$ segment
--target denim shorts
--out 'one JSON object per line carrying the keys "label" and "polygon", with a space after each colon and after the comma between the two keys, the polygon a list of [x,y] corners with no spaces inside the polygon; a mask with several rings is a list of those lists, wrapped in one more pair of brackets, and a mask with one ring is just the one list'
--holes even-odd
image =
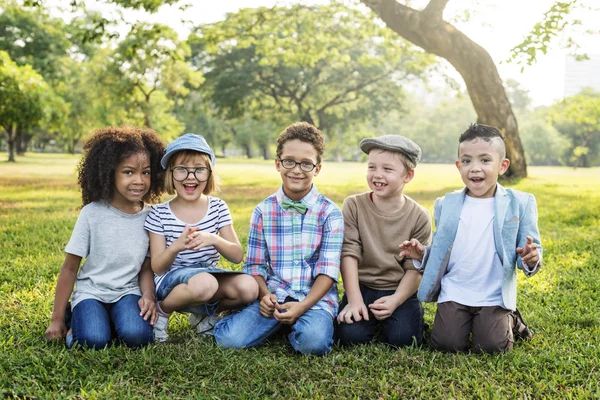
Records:
{"label": "denim shorts", "polygon": [[[207,267],[192,266],[179,268],[173,271],[169,271],[164,277],[159,285],[156,294],[156,301],[163,301],[173,289],[180,284],[187,283],[194,276],[201,273],[209,273],[212,275],[237,274],[242,274],[245,272],[239,271],[223,270],[223,269],[212,267]],[[190,312],[202,315],[214,315],[219,306],[219,302],[217,301],[211,303],[205,303],[198,306],[186,308],[178,312]]]}

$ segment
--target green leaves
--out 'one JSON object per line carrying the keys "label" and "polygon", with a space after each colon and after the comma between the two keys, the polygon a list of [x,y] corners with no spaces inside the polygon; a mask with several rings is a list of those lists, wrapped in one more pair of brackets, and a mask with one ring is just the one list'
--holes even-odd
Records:
{"label": "green leaves", "polygon": [[217,108],[228,118],[237,118],[248,112],[255,119],[277,119],[277,114],[290,120],[300,119],[315,123],[329,134],[329,129],[342,129],[355,123],[384,115],[390,110],[399,107],[403,85],[409,76],[419,76],[434,60],[387,29],[375,23],[373,15],[337,2],[326,5],[315,6],[295,5],[268,8],[244,9],[228,15],[225,20],[214,24],[201,26],[188,40],[192,49],[192,61],[197,68],[206,71],[206,89]]}
{"label": "green leaves", "polygon": [[582,167],[588,167],[594,162],[598,161],[600,150],[600,93],[588,89],[583,91],[577,95],[569,97],[553,106],[549,118],[551,122],[562,135],[569,139],[570,143],[568,150],[570,152],[569,157],[571,165]]}
{"label": "green leaves", "polygon": [[0,51],[0,125],[8,132],[12,131],[15,126],[34,126],[40,122],[44,116],[44,103],[47,99],[49,95],[49,89],[42,76],[37,73],[28,65],[20,67],[13,61],[5,51]]}

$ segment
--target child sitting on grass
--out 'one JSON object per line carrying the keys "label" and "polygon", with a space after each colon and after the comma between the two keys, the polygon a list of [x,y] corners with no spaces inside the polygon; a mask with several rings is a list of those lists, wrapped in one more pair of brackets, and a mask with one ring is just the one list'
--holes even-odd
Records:
{"label": "child sitting on grass", "polygon": [[432,348],[449,352],[468,351],[471,339],[475,351],[491,353],[511,351],[515,334],[528,336],[528,331],[516,309],[517,291],[516,265],[529,277],[539,271],[542,256],[537,221],[537,207],[534,195],[506,188],[497,183],[498,177],[506,172],[510,164],[501,133],[494,127],[476,124],[471,126],[460,136],[456,166],[466,187],[437,199],[434,205],[435,232],[431,246],[427,249],[415,238],[402,244],[400,255],[423,261],[424,274],[418,293],[419,299],[429,302],[437,300],[438,306],[431,337]]}
{"label": "child sitting on grass", "polygon": [[217,178],[214,168],[216,161],[214,153],[202,136],[193,134],[185,134],[169,144],[161,163],[166,172],[164,182],[167,193],[176,195],[173,199],[165,203],[153,206],[144,226],[149,231],[152,268],[155,273],[156,295],[159,318],[154,327],[155,340],[161,342],[168,340],[167,330],[169,317],[173,311],[190,312],[189,323],[197,328],[198,333],[212,335],[212,329],[221,311],[237,308],[255,300],[258,294],[257,284],[252,277],[239,271],[228,271],[217,267],[221,255],[233,263],[241,262],[243,254],[239,240],[235,232],[229,209],[224,201],[209,195],[218,190]]}
{"label": "child sitting on grass", "polygon": [[398,260],[398,245],[412,237],[427,245],[431,238],[431,218],[428,211],[403,193],[404,187],[414,178],[414,169],[421,156],[421,148],[409,139],[398,135],[385,135],[380,137],[363,139],[359,147],[368,155],[367,182],[371,191],[346,198],[343,203],[344,231],[344,241],[342,250],[341,269],[345,293],[340,305],[341,310],[337,318],[336,335],[342,345],[368,343],[377,337],[384,343],[398,347],[414,344],[421,344],[423,336],[423,309],[416,295],[421,278],[420,272],[415,269],[411,259]]}
{"label": "child sitting on grass", "polygon": [[[162,171],[160,167],[160,160],[164,152],[164,146],[153,130],[129,127],[109,127],[95,132],[84,144],[84,154],[78,167],[78,181],[81,187],[83,206],[70,239],[65,249],[66,256],[57,281],[52,321],[45,334],[46,338],[53,340],[65,338],[68,349],[75,344],[97,349],[103,348],[114,338],[131,347],[143,346],[152,342],[152,326],[157,318],[155,306],[153,275],[148,255],[149,239],[143,227],[149,208],[143,203],[157,201],[162,191]],[[68,300],[72,293],[71,305]],[[80,266],[83,257],[86,261]]]}
{"label": "child sitting on grass", "polygon": [[282,178],[282,185],[277,192],[267,198],[256,207],[251,217],[247,254],[244,270],[253,275],[259,286],[259,299],[241,311],[225,317],[215,325],[215,338],[218,345],[230,348],[254,347],[260,345],[286,325],[291,327],[289,341],[293,348],[301,354],[323,355],[330,351],[333,341],[333,320],[337,311],[338,300],[336,283],[339,275],[340,254],[343,237],[343,221],[340,209],[330,200],[319,192],[312,182],[320,171],[324,147],[323,134],[311,124],[300,122],[289,126],[278,136],[275,166]]}

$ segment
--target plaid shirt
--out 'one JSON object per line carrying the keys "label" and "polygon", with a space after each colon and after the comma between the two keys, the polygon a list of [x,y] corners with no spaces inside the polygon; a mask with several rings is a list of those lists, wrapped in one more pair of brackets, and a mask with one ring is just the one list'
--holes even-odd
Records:
{"label": "plaid shirt", "polygon": [[278,301],[283,302],[288,296],[298,301],[302,301],[310,291],[317,276],[323,274],[330,277],[335,282],[327,293],[311,308],[327,310],[334,317],[337,313],[338,301],[337,286],[344,227],[342,214],[338,206],[320,193],[314,185],[311,190],[301,201],[308,207],[305,215],[293,209],[287,210],[282,209],[281,204],[286,197],[282,188],[259,204],[254,210],[251,218],[246,259],[244,265],[244,271],[255,276],[263,276],[270,292],[276,294]]}

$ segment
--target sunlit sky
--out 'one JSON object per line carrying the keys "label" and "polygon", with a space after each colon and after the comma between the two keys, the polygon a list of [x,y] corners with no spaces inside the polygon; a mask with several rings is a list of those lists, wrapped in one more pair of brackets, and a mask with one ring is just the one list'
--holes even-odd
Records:
{"label": "sunlit sky", "polygon": [[[521,42],[534,25],[551,6],[554,0],[454,0],[449,2],[444,15],[447,20],[460,11],[464,11],[467,3],[472,17],[468,22],[456,22],[455,25],[473,40],[485,48],[496,62],[501,78],[505,80],[511,78],[517,80],[529,93],[534,105],[549,105],[562,97],[564,89],[564,77],[566,58],[568,51],[561,48],[560,44],[565,42],[570,33],[563,32],[555,39],[553,45],[546,55],[539,55],[537,63],[532,66],[527,66],[521,74],[521,66],[504,62],[510,55],[510,49]],[[195,24],[214,22],[223,19],[228,12],[234,12],[243,7],[271,6],[284,3],[324,3],[328,1],[258,0],[218,0],[216,1],[194,1],[192,6],[183,12],[176,6],[164,6],[154,15],[133,11],[126,12],[125,17],[129,22],[141,19],[170,25],[179,32],[182,38],[186,37],[191,26],[181,20],[191,20]],[[575,35],[584,52],[598,52],[592,45],[593,40],[598,41],[598,37]],[[412,0],[412,7],[421,8],[427,1]],[[109,12],[109,7],[100,6],[103,13]],[[462,83],[460,76],[456,73],[455,78]],[[98,7],[90,4],[90,9]],[[596,27],[588,25],[588,30]]]}

